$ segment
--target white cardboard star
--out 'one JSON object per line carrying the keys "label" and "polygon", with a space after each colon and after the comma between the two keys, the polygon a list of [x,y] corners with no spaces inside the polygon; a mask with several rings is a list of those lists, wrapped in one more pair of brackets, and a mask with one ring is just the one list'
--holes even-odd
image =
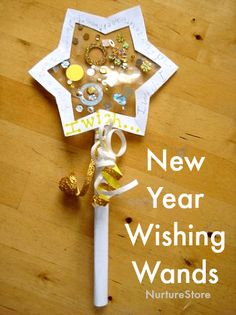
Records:
{"label": "white cardboard star", "polygon": [[[148,41],[144,21],[140,7],[136,6],[106,18],[71,9],[67,9],[60,40],[58,47],[34,66],[29,72],[33,78],[37,80],[45,89],[55,96],[65,136],[75,135],[80,133],[98,128],[102,124],[109,124],[112,119],[113,126],[138,135],[144,135],[147,123],[150,97],[175,73],[178,68],[175,64]],[[85,117],[75,120],[72,104],[71,93],[64,88],[48,71],[50,69],[59,64],[63,61],[70,58],[72,40],[75,27],[78,23],[105,34],[118,30],[125,27],[129,27],[133,42],[134,48],[136,51],[145,56],[161,67],[157,72],[135,91],[136,115],[132,117],[104,110],[100,110]]]}

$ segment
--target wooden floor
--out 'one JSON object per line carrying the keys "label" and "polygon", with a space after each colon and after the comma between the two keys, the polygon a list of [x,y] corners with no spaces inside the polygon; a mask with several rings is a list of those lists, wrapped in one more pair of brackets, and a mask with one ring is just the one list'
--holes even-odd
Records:
{"label": "wooden floor", "polygon": [[[98,0],[94,1],[52,0],[2,0],[0,4],[1,47],[0,52],[1,108],[0,203],[0,315],[94,315],[136,315],[208,314],[235,315],[235,211],[236,195],[235,174],[236,62],[235,14],[236,4],[235,0],[164,0],[119,1]],[[89,161],[89,151],[93,141],[93,133],[64,139],[55,100],[31,79],[27,71],[37,62],[57,46],[65,13],[68,7],[106,16],[136,4],[141,4],[150,41],[181,67],[178,72],[151,100],[150,116],[145,138],[128,135],[128,150],[120,163],[126,182],[137,177],[140,183],[139,187],[130,192],[112,200],[110,218],[109,290],[110,299],[109,304],[105,309],[95,310],[93,304],[93,210],[91,206],[92,190],[82,201],[66,199],[58,189],[58,180],[74,168],[82,179]],[[151,223],[159,223],[162,230],[169,230],[175,220],[185,230],[190,222],[198,229],[207,231],[222,230],[226,231],[226,250],[221,254],[215,254],[207,247],[155,247],[151,242],[144,248],[140,242],[133,248],[123,225],[127,217],[132,218],[131,229],[140,221],[145,228]],[[161,260],[163,268],[188,268],[192,270],[200,266],[202,258],[207,258],[208,268],[218,268],[219,283],[202,285],[187,284],[163,285],[158,278],[152,285],[146,278],[140,286],[130,261],[135,260],[141,266],[147,259],[152,267],[157,260]],[[206,160],[200,173],[162,171],[156,167],[149,174],[146,169],[146,151],[148,147],[159,156],[163,149],[167,149],[169,155],[205,156]],[[200,209],[184,210],[177,208],[172,210],[152,209],[146,186],[158,187],[164,185],[165,191],[177,194],[183,192],[205,192],[205,198]],[[211,300],[145,300],[145,289],[160,291],[179,291],[187,289],[212,293]]]}

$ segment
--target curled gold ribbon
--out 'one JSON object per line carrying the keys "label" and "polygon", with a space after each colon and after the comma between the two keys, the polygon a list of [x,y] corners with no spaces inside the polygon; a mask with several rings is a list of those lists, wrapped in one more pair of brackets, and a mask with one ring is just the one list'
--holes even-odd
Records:
{"label": "curled gold ribbon", "polygon": [[93,160],[91,159],[90,163],[88,168],[86,177],[81,189],[82,190],[79,189],[78,184],[77,178],[75,174],[73,173],[72,173],[68,176],[61,178],[60,182],[59,183],[59,189],[68,195],[80,197],[85,195],[86,194],[93,179],[95,171],[95,164]]}
{"label": "curled gold ribbon", "polygon": [[113,191],[121,187],[118,181],[120,179],[124,176],[123,175],[117,165],[116,164],[113,166],[103,168],[102,175],[103,176],[102,181],[98,186],[96,190],[97,194],[94,195],[93,199],[94,203],[101,206],[105,206],[109,203],[110,197],[103,193]]}

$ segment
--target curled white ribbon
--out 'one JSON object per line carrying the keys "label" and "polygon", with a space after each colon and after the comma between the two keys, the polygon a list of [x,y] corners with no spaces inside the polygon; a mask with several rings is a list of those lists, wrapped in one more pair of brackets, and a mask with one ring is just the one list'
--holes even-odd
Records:
{"label": "curled white ribbon", "polygon": [[[96,131],[96,135],[95,139],[96,141],[91,150],[91,156],[95,163],[96,169],[96,178],[94,182],[94,188],[96,193],[99,194],[98,187],[104,180],[102,173],[103,169],[107,166],[111,167],[116,165],[116,161],[117,157],[121,157],[126,151],[127,145],[126,139],[123,132],[121,130],[112,128],[112,123],[108,126],[102,126]],[[138,180],[133,180],[133,181],[117,189],[110,191],[103,191],[102,194],[111,197],[121,194],[133,188],[138,185]],[[121,142],[120,148],[117,153],[113,151],[112,146],[112,137],[115,133],[118,136]]]}

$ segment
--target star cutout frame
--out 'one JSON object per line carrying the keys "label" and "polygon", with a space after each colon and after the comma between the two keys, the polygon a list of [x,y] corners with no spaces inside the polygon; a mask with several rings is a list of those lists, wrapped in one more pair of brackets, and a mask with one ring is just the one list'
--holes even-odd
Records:
{"label": "star cutout frame", "polygon": [[[103,124],[108,124],[112,121],[114,127],[139,135],[144,135],[146,128],[148,117],[150,98],[178,69],[177,65],[173,62],[148,41],[143,17],[140,5],[120,12],[106,18],[83,12],[72,9],[67,10],[58,47],[40,61],[29,71],[30,75],[55,97],[59,112],[65,136],[69,136],[76,135],[91,130],[96,129]],[[82,118],[76,120],[74,116],[72,102],[71,93],[56,80],[49,72],[49,70],[64,61],[70,58],[73,34],[76,24],[81,24],[104,34],[108,34],[123,28],[129,27],[135,50],[158,65],[160,69],[139,87],[135,91],[135,117],[128,116],[101,109]]]}

